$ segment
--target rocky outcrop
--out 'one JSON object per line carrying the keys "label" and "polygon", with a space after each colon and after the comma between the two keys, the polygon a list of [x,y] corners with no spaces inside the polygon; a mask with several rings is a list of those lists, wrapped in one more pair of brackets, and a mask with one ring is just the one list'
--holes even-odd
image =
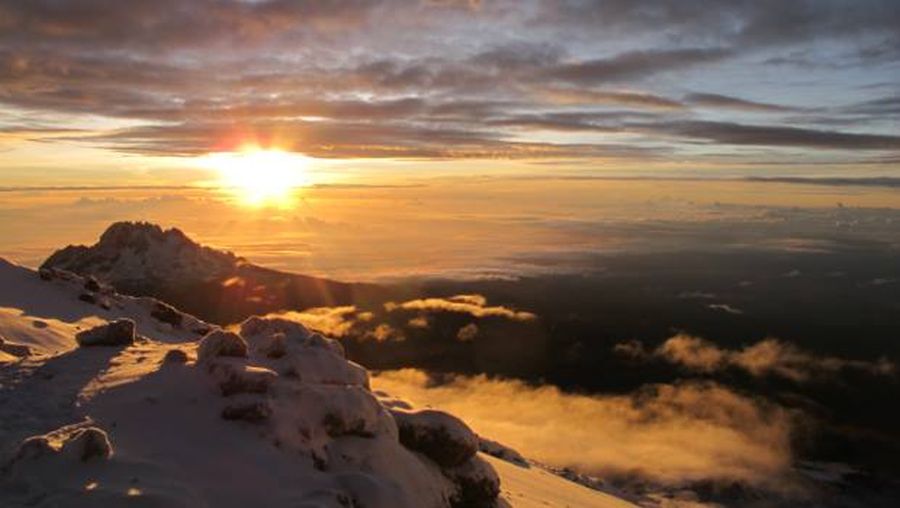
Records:
{"label": "rocky outcrop", "polygon": [[[399,472],[419,468],[412,456],[388,450],[384,446],[404,447],[431,465],[429,470],[438,471],[444,502],[439,505],[457,508],[493,507],[499,493],[499,480],[490,465],[477,456],[479,442],[477,437],[460,419],[439,411],[390,411],[370,392],[366,370],[346,360],[340,343],[307,330],[302,324],[278,318],[251,318],[241,324],[240,333],[217,331],[205,336],[198,347],[198,364],[223,400],[220,416],[225,420],[251,426],[280,448],[309,457],[312,466],[322,472],[342,471],[355,461],[364,460],[371,464],[387,461]],[[356,483],[349,483],[345,495],[352,505],[368,506],[373,488],[387,496],[390,489],[380,476],[368,476],[364,496]],[[389,455],[377,460],[361,451],[370,449]],[[387,478],[395,473],[379,472]],[[431,502],[422,501],[422,506],[431,506]]]}
{"label": "rocky outcrop", "polygon": [[133,320],[129,319],[119,319],[81,332],[76,335],[76,340],[80,347],[101,346],[127,346],[133,344],[135,340],[135,324]]}

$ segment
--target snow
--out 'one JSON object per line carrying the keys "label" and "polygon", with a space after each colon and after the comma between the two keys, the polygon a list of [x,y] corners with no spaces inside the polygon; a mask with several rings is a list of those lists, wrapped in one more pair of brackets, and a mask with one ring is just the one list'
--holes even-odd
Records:
{"label": "snow", "polygon": [[502,479],[501,506],[510,506],[518,508],[626,508],[635,508],[633,504],[610,495],[596,491],[569,481],[536,467],[524,467],[493,457],[485,455],[485,459],[496,471]]}
{"label": "snow", "polygon": [[[115,506],[127,503],[145,506],[277,506],[395,508],[450,507],[495,492],[498,473],[506,506],[629,506],[623,502],[530,467],[521,467],[475,452],[478,442],[462,421],[436,411],[406,411],[414,435],[421,437],[423,428],[464,444],[465,453],[455,454],[452,461],[436,461],[415,444],[403,445],[395,414],[403,404],[388,408],[370,391],[367,371],[346,359],[340,344],[287,320],[251,318],[235,330],[222,331],[191,316],[161,306],[155,299],[126,297],[66,272],[45,270],[39,273],[0,260],[0,429],[0,506]],[[134,343],[99,347],[78,347],[76,334],[124,318],[134,323]],[[198,362],[198,346],[205,350]]]}

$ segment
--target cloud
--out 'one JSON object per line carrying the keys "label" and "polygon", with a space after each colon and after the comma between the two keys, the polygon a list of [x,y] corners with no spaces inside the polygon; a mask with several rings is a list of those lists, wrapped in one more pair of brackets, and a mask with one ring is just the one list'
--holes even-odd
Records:
{"label": "cloud", "polygon": [[[324,307],[307,309],[301,312],[293,311],[275,313],[270,316],[298,321],[314,331],[337,338],[356,340],[361,342],[370,341],[381,342],[390,341],[403,342],[412,334],[421,335],[426,332],[440,335],[433,327],[438,320],[436,314],[443,313],[454,314],[479,319],[501,319],[516,323],[530,323],[538,319],[535,314],[502,306],[489,306],[486,298],[478,294],[461,294],[444,298],[428,298],[399,302],[388,302],[379,308],[363,309],[353,306]],[[461,342],[470,342],[478,336],[481,330],[476,322],[461,325],[456,323],[449,335]],[[236,280],[225,283],[235,283],[240,282]]]}
{"label": "cloud", "polygon": [[269,316],[293,320],[301,323],[307,327],[325,335],[337,338],[342,338],[348,335],[358,323],[368,322],[370,318],[359,312],[355,306],[342,306],[338,307],[325,307],[308,309],[302,312],[291,311],[282,313],[273,314]]}
{"label": "cloud", "polygon": [[726,122],[704,121],[683,121],[643,126],[652,131],[724,144],[739,145],[797,147],[851,150],[900,150],[900,136],[854,133],[769,125],[750,125]]}
{"label": "cloud", "polygon": [[478,334],[478,327],[475,323],[470,323],[459,329],[457,336],[457,340],[464,342],[470,342],[474,340]]}
{"label": "cloud", "polygon": [[689,48],[683,49],[626,52],[609,58],[563,64],[546,71],[547,76],[558,81],[576,84],[594,84],[642,78],[658,73],[721,60],[728,56],[729,51],[721,48]]}
{"label": "cloud", "polygon": [[781,407],[749,398],[712,383],[692,383],[648,386],[633,394],[588,396],[564,393],[552,386],[531,386],[518,381],[459,376],[435,380],[420,370],[406,369],[379,373],[373,379],[373,387],[418,406],[436,407],[460,416],[480,434],[515,448],[526,456],[559,467],[570,467],[599,476],[608,481],[650,481],[671,486],[685,485],[694,482],[738,482],[765,488],[783,488],[789,481],[792,457],[790,443],[793,416]]}
{"label": "cloud", "polygon": [[[107,0],[0,2],[0,105],[16,114],[3,127],[16,135],[2,139],[4,147],[36,138],[53,141],[51,147],[74,144],[145,156],[195,156],[257,139],[321,158],[470,159],[547,159],[604,163],[608,159],[711,158],[725,145],[898,151],[889,123],[896,112],[896,97],[870,98],[861,91],[862,76],[885,74],[900,57],[900,6],[891,0],[796,2],[726,0],[711,8],[705,1],[623,0],[499,0],[494,2],[367,0],[345,2],[212,0],[136,0],[126,3]],[[848,84],[843,107],[814,108],[822,118],[798,117],[793,127],[742,125],[742,113],[808,113],[807,107],[751,101],[715,89],[673,100],[683,90],[666,75],[675,71],[696,83],[717,83],[716,75],[749,67],[748,76],[788,50],[816,62],[835,62],[825,79]],[[831,132],[805,128],[825,123],[856,126],[864,115],[871,133]],[[784,64],[783,97],[797,97],[798,64]],[[50,126],[76,124],[85,128],[36,132],[35,113],[52,117]],[[751,95],[761,96],[759,80],[746,83]],[[710,112],[723,122],[701,122]],[[566,136],[545,136],[547,130],[565,131]],[[888,166],[896,157],[870,162]]]}
{"label": "cloud", "polygon": [[550,87],[536,91],[536,96],[556,104],[600,104],[619,105],[653,109],[674,110],[685,109],[685,104],[679,101],[651,93],[631,91],[614,91],[587,89],[581,88]]}
{"label": "cloud", "polygon": [[536,315],[530,312],[520,311],[502,306],[487,306],[484,297],[477,295],[459,295],[447,298],[428,298],[412,300],[400,303],[392,302],[385,303],[385,309],[390,312],[399,309],[410,311],[421,311],[432,312],[436,311],[452,313],[467,314],[477,318],[496,317],[509,319],[515,321],[528,321],[536,319]]}
{"label": "cloud", "polygon": [[694,93],[686,96],[684,100],[689,103],[705,107],[720,109],[733,109],[742,111],[757,112],[787,112],[798,111],[798,108],[774,104],[751,101],[729,96],[719,94],[701,93]]}
{"label": "cloud", "polygon": [[766,339],[738,350],[724,349],[705,339],[685,334],[679,334],[670,338],[651,352],[647,352],[642,343],[634,341],[617,344],[613,349],[619,354],[636,359],[654,357],[659,358],[688,370],[708,374],[731,368],[739,369],[755,377],[776,376],[796,382],[805,382],[832,378],[843,371],[859,371],[875,376],[895,376],[896,366],[885,358],[872,362],[817,355],[804,351],[793,345],[776,339]]}

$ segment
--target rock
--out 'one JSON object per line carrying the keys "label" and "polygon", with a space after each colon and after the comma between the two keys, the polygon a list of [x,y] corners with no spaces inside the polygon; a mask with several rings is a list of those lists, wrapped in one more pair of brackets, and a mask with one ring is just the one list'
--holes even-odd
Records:
{"label": "rock", "polygon": [[109,459],[112,455],[113,449],[106,432],[99,428],[95,427],[86,427],[75,432],[63,445],[61,450],[63,454],[70,454],[83,462],[85,462],[95,459]]}
{"label": "rock", "polygon": [[2,337],[0,337],[0,351],[4,352],[10,355],[18,357],[26,357],[31,355],[31,348],[26,345],[16,344],[8,342]]}
{"label": "rock", "polygon": [[40,268],[38,272],[39,276],[42,280],[49,281],[55,278],[55,274],[52,268]]}
{"label": "rock", "polygon": [[189,358],[186,352],[180,349],[170,349],[165,355],[163,359],[163,364],[184,364],[188,362]]}
{"label": "rock", "polygon": [[397,424],[401,443],[409,449],[423,454],[444,468],[458,466],[474,456],[478,452],[479,441],[474,432],[461,420],[449,414],[434,410],[426,410],[414,412],[409,412],[395,409],[391,411]]}
{"label": "rock", "polygon": [[79,300],[87,303],[94,304],[97,302],[96,296],[94,294],[88,293],[83,293],[78,296]]}
{"label": "rock", "polygon": [[113,453],[113,449],[106,432],[95,426],[78,425],[65,427],[44,435],[29,437],[21,443],[12,461],[17,462],[42,459],[48,457],[62,458],[67,457],[83,462],[99,459],[109,459]]}
{"label": "rock", "polygon": [[89,276],[85,279],[84,288],[87,290],[93,292],[99,292],[101,289],[100,283],[93,276]]}
{"label": "rock", "polygon": [[209,333],[201,339],[198,349],[198,362],[204,363],[218,357],[233,357],[246,358],[248,354],[247,344],[242,337],[232,332],[228,332],[223,330],[216,330]]}
{"label": "rock", "polygon": [[214,377],[222,395],[227,396],[244,393],[266,393],[277,378],[277,374],[269,369],[226,363],[216,363],[211,365],[210,372]]}
{"label": "rock", "polygon": [[334,438],[345,436],[353,436],[366,438],[370,438],[374,437],[374,433],[368,429],[366,420],[362,417],[348,421],[338,413],[329,412],[325,415],[322,421],[322,424],[328,436]]}
{"label": "rock", "polygon": [[265,401],[245,401],[226,406],[221,413],[221,417],[226,420],[236,420],[254,423],[260,422],[269,418],[270,414],[270,410]]}
{"label": "rock", "polygon": [[34,436],[26,439],[20,444],[14,457],[13,462],[35,459],[46,456],[56,454],[58,451],[50,444],[49,439],[45,436]]}
{"label": "rock", "polygon": [[76,340],[80,346],[84,347],[95,346],[125,346],[133,344],[135,340],[135,322],[129,319],[119,319],[76,334]]}
{"label": "rock", "polygon": [[455,495],[450,499],[452,508],[491,508],[495,506],[496,500],[500,493],[500,479],[493,467],[478,456],[473,456],[465,463],[443,472],[455,484],[457,489]]}
{"label": "rock", "polygon": [[519,452],[500,443],[483,437],[479,437],[479,451],[508,462],[524,467],[529,467],[529,462]]}
{"label": "rock", "polygon": [[168,323],[174,327],[180,327],[182,323],[183,317],[182,313],[173,307],[162,302],[156,302],[150,314],[155,319],[164,323]]}

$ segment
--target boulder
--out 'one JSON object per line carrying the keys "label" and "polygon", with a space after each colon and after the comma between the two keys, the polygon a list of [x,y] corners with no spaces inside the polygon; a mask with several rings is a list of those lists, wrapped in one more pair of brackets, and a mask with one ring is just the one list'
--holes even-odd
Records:
{"label": "boulder", "polygon": [[203,337],[200,342],[198,348],[198,362],[204,363],[218,357],[231,357],[246,358],[248,354],[247,344],[241,336],[232,332],[221,330],[214,330]]}
{"label": "boulder", "polygon": [[83,462],[87,462],[96,459],[104,460],[110,458],[113,452],[112,446],[109,440],[107,433],[101,429],[96,427],[87,427],[74,432],[71,436],[62,446],[61,452],[76,458]]}
{"label": "boulder", "polygon": [[154,303],[153,308],[150,313],[153,318],[161,322],[169,324],[176,328],[181,326],[183,319],[182,313],[170,305],[158,301]]}
{"label": "boulder", "polygon": [[421,453],[443,468],[448,468],[460,465],[473,457],[478,451],[479,441],[477,435],[461,420],[449,414],[434,410],[426,410],[411,412],[396,409],[391,410],[398,427],[400,442],[408,449]]}
{"label": "boulder", "polygon": [[76,340],[80,346],[84,347],[95,346],[125,346],[133,344],[135,340],[135,322],[129,319],[119,319],[81,332],[76,335]]}
{"label": "boulder", "polygon": [[172,349],[167,351],[163,359],[163,363],[168,364],[184,364],[188,362],[189,358],[186,352],[180,349]]}
{"label": "boulder", "polygon": [[450,501],[452,508],[490,508],[495,507],[497,498],[500,493],[500,478],[491,465],[478,456],[474,456],[462,464],[443,472],[456,486],[456,491]]}

